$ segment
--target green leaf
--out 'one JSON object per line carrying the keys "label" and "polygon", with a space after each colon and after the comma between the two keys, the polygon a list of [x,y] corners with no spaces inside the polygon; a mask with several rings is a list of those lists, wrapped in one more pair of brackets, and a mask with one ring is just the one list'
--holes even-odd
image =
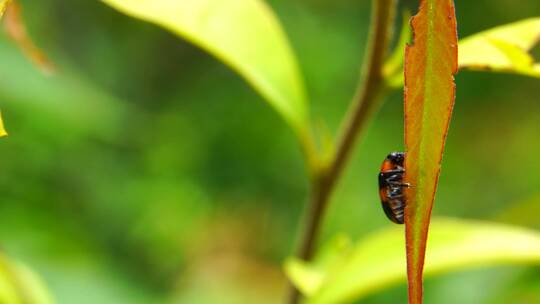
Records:
{"label": "green leaf", "polygon": [[406,246],[408,278],[409,304],[422,304],[422,276],[431,212],[433,205],[440,171],[443,152],[455,98],[455,87],[453,75],[457,72],[457,27],[453,0],[422,0],[419,11],[411,20],[414,42],[405,48],[405,94],[405,135],[406,155],[404,167],[405,173],[403,180],[411,186],[404,189],[404,195],[407,199],[405,214]]}
{"label": "green leaf", "polygon": [[[9,4],[10,0],[0,0],[0,18],[2,17],[6,9],[8,4]],[[2,119],[1,114],[0,117],[0,137],[7,135],[7,132],[5,130]]]}
{"label": "green leaf", "polygon": [[280,24],[270,8],[262,1],[254,0],[102,0],[123,13],[160,25],[200,47],[228,65],[244,78],[278,111],[301,136],[305,136],[308,118],[307,103],[302,79],[295,58]]}
{"label": "green leaf", "polygon": [[50,304],[54,303],[44,284],[38,276],[30,269],[25,265],[17,261],[10,260],[2,254],[0,254],[0,303],[5,304]]}
{"label": "green leaf", "polygon": [[324,245],[318,252],[312,263],[313,267],[306,267],[306,263],[295,258],[291,258],[286,261],[286,271],[292,282],[294,281],[300,291],[305,294],[313,294],[320,286],[325,277],[325,273],[328,269],[332,269],[340,264],[344,258],[351,253],[352,248],[352,241],[345,235],[338,235]]}
{"label": "green leaf", "polygon": [[285,267],[287,275],[290,279],[301,292],[305,295],[312,295],[316,293],[324,282],[326,274],[326,271],[320,270],[317,264],[312,264],[313,268],[305,262],[296,258],[288,258],[285,263]]}
{"label": "green leaf", "polygon": [[540,40],[540,18],[532,18],[501,26],[485,31],[479,33],[461,40],[459,46],[459,67],[474,70],[481,70],[516,73],[536,77],[540,77],[540,63],[535,63],[533,57],[528,53]]}
{"label": "green leaf", "polygon": [[6,136],[7,135],[7,131],[6,133],[3,123],[2,117],[0,114],[0,137]]}
{"label": "green leaf", "polygon": [[[307,296],[306,304],[348,303],[406,281],[405,261],[403,245],[403,228],[399,226],[392,226],[365,237],[345,253],[336,249],[336,257],[333,263],[324,265],[316,260],[311,263],[290,259],[286,262],[285,268],[288,275],[296,286]],[[429,248],[426,254],[425,276],[429,276],[476,267],[500,264],[540,264],[540,232],[533,230],[490,222],[443,218],[434,218],[431,225]]]}
{"label": "green leaf", "polygon": [[[532,18],[513,23],[496,27],[459,40],[459,45],[458,68],[476,71],[483,71],[502,72],[520,74],[533,77],[540,77],[540,63],[535,62],[529,52],[540,40],[540,18]],[[385,78],[389,86],[393,88],[398,88],[403,86],[403,72],[395,72],[389,68],[393,68],[398,60],[392,56],[385,65]],[[402,40],[404,35],[408,26],[402,29]],[[399,54],[403,57],[402,48]],[[395,55],[400,49],[396,48]]]}

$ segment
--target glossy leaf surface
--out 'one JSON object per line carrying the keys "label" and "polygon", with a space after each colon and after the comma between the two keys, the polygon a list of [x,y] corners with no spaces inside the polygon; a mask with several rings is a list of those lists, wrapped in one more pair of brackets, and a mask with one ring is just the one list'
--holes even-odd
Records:
{"label": "glossy leaf surface", "polygon": [[[467,70],[478,71],[512,73],[535,77],[540,77],[540,63],[535,61],[529,52],[537,45],[540,40],[540,18],[531,18],[513,23],[496,27],[470,36],[459,40],[459,45],[458,68]],[[400,63],[403,69],[403,63],[398,61],[395,57],[396,53],[403,55],[402,47],[398,44],[392,57],[388,59],[385,65],[385,78],[389,86],[396,88],[403,86],[403,71],[397,73],[396,63]],[[400,42],[409,37],[403,37],[407,32],[408,26],[402,29],[402,35]]]}
{"label": "glossy leaf surface", "polygon": [[280,24],[270,8],[262,1],[254,0],[109,0],[103,1],[124,13],[162,26],[207,51],[228,65],[244,78],[301,134],[307,129],[307,105],[303,83],[295,58]]}
{"label": "glossy leaf surface", "polygon": [[529,52],[540,40],[540,18],[532,18],[501,26],[475,34],[460,41],[459,47],[460,51],[459,62],[459,67],[475,70],[481,70],[503,72],[511,72],[536,77],[540,77],[540,63],[534,61]]}

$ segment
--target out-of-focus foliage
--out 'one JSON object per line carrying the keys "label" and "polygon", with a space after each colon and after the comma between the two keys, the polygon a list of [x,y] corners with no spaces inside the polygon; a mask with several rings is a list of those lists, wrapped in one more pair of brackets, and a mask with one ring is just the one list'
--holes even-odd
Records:
{"label": "out-of-focus foliage", "polygon": [[[0,18],[2,17],[5,11],[8,4],[9,4],[10,0],[1,0],[0,3]],[[0,137],[7,135],[6,131],[5,130],[1,115],[0,116]]]}
{"label": "out-of-focus foliage", "polygon": [[[536,62],[534,57],[530,52],[539,41],[540,31],[540,18],[532,18],[496,27],[459,40],[458,68],[478,71],[514,73],[534,77],[540,77],[540,64]],[[403,85],[403,47],[410,40],[411,36],[408,23],[402,25],[400,38],[394,52],[385,65],[384,75],[390,87],[398,88]]]}
{"label": "out-of-focus foliage", "polygon": [[308,117],[307,103],[302,80],[297,64],[281,26],[270,8],[261,0],[229,0],[225,1],[209,0],[192,1],[188,0],[173,1],[165,0],[103,0],[108,4],[127,14],[161,25],[206,50],[230,66],[248,81],[291,125],[302,136],[306,136]]}
{"label": "out-of-focus foliage", "polygon": [[4,255],[0,253],[0,303],[7,304],[52,304],[53,302],[52,297],[51,297],[43,284],[42,280],[31,270],[25,265],[20,262],[10,260]]}
{"label": "out-of-focus foliage", "polygon": [[25,24],[21,16],[21,8],[18,2],[11,0],[7,7],[3,23],[5,31],[14,41],[32,62],[46,74],[52,74],[54,70],[53,65],[44,53],[39,49],[28,35]]}
{"label": "out-of-focus foliage", "polygon": [[[293,281],[308,297],[307,303],[347,303],[406,280],[406,268],[403,250],[403,228],[396,226],[373,234],[363,239],[353,246],[343,246],[344,241],[332,242],[325,246],[332,248],[333,253],[328,255],[329,248],[323,249],[323,256],[308,264],[291,258],[287,264],[287,272]],[[479,222],[454,219],[434,219],[430,228],[429,249],[426,253],[425,275],[427,276],[474,267],[497,264],[520,264],[525,263],[540,264],[540,233],[536,231],[488,222]]]}
{"label": "out-of-focus foliage", "polygon": [[0,117],[0,137],[7,135],[7,132],[5,130],[2,119],[1,114]]}
{"label": "out-of-focus foliage", "polygon": [[1,17],[4,13],[6,9],[8,4],[9,4],[11,0],[0,0],[0,15]]}
{"label": "out-of-focus foliage", "polygon": [[522,226],[538,229],[540,230],[540,223],[537,219],[536,214],[540,213],[540,194],[537,194],[522,200],[510,205],[507,209],[503,210],[496,219],[496,220]]}
{"label": "out-of-focus foliage", "polygon": [[473,35],[462,40],[459,45],[459,64],[460,68],[468,68],[474,70],[494,71],[505,72],[513,72],[529,76],[540,77],[540,63],[536,62],[529,52],[540,40],[540,18],[533,18],[501,26]]}

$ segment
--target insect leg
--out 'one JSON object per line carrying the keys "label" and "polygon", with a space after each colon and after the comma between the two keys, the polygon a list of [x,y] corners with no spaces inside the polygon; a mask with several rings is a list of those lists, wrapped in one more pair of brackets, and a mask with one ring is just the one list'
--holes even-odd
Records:
{"label": "insect leg", "polygon": [[405,183],[398,181],[388,180],[387,178],[387,181],[390,186],[401,187],[409,188],[411,187],[410,183]]}

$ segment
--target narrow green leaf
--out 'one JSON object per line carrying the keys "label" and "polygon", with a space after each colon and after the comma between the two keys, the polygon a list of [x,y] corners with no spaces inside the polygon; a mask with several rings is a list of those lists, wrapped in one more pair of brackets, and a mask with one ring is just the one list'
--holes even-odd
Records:
{"label": "narrow green leaf", "polygon": [[540,77],[540,63],[535,63],[533,57],[528,53],[540,40],[540,18],[533,18],[497,27],[476,34],[461,40],[459,46],[459,67],[474,70],[481,70],[516,73],[536,77]]}
{"label": "narrow green leaf", "polygon": [[7,6],[11,0],[0,0],[0,17],[2,17],[7,7]]}
{"label": "narrow green leaf", "polygon": [[[285,266],[287,274],[295,284],[306,296],[306,304],[348,303],[406,281],[405,262],[403,246],[403,229],[399,226],[392,226],[362,239],[346,254],[338,250],[335,251],[337,256],[334,263],[326,266],[316,261],[309,263],[294,259],[288,260]],[[455,219],[448,219],[435,218],[431,223],[429,249],[426,254],[425,276],[429,276],[476,267],[503,264],[531,264],[540,265],[540,232],[533,230],[490,222]]]}
{"label": "narrow green leaf", "polygon": [[228,65],[244,78],[290,123],[301,136],[305,136],[308,118],[307,103],[302,79],[295,58],[280,24],[270,8],[262,1],[256,0],[102,0],[123,13],[160,25],[207,51]]}
{"label": "narrow green leaf", "polygon": [[422,304],[422,274],[431,213],[440,172],[443,151],[454,103],[455,93],[454,75],[457,71],[457,27],[453,0],[421,0],[418,14],[411,19],[413,34],[413,44],[406,47],[405,54],[405,140],[406,150],[404,182],[410,184],[404,191],[407,202],[405,210],[405,219],[409,304]]}

